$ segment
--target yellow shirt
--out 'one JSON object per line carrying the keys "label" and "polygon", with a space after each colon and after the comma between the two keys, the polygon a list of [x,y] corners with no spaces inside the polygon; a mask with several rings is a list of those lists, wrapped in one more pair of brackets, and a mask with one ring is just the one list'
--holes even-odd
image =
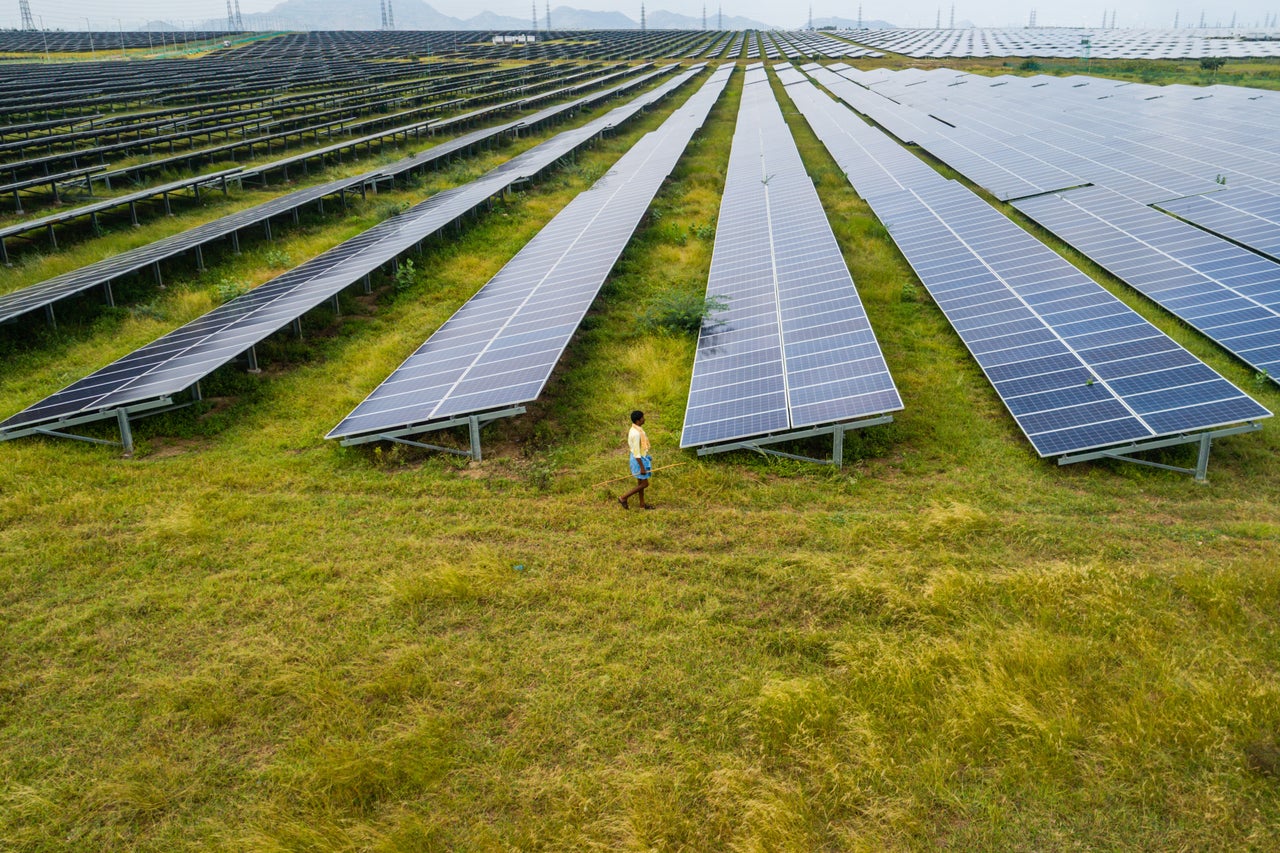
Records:
{"label": "yellow shirt", "polygon": [[627,440],[631,456],[638,459],[650,453],[650,444],[646,434],[642,427],[634,424],[630,427]]}

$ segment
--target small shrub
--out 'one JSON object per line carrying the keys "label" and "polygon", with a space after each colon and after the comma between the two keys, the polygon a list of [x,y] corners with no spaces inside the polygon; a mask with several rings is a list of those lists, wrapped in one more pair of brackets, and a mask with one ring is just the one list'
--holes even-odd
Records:
{"label": "small shrub", "polygon": [[131,316],[138,319],[149,319],[161,321],[168,320],[167,315],[159,306],[157,301],[153,300],[148,302],[130,306],[128,310]]}
{"label": "small shrub", "polygon": [[680,291],[669,291],[660,297],[651,307],[645,318],[646,328],[664,330],[677,333],[695,333],[699,332],[705,320],[711,313],[725,310],[728,306],[724,296],[705,297]]}
{"label": "small shrub", "polygon": [[715,224],[709,222],[690,227],[690,233],[699,239],[710,241],[714,239],[715,233]]}
{"label": "small shrub", "polygon": [[903,284],[901,290],[901,301],[905,303],[913,303],[919,301],[920,293],[918,285],[913,280],[906,280]]}
{"label": "small shrub", "polygon": [[409,289],[415,283],[416,275],[416,269],[412,259],[406,259],[401,262],[396,270],[394,277],[394,284],[396,293],[402,293]]}
{"label": "small shrub", "polygon": [[1255,373],[1252,382],[1255,389],[1260,390],[1264,389],[1272,381],[1268,371],[1264,369],[1262,371]]}
{"label": "small shrub", "polygon": [[1030,59],[1026,59],[1018,65],[1019,70],[1030,71],[1037,71],[1041,70],[1041,66],[1037,61]]}
{"label": "small shrub", "polygon": [[216,291],[219,301],[224,303],[233,300],[246,293],[249,289],[248,285],[241,281],[224,277],[220,278],[216,286]]}
{"label": "small shrub", "polygon": [[292,259],[290,253],[278,248],[271,248],[266,255],[266,260],[269,265],[276,268],[287,268],[292,266]]}

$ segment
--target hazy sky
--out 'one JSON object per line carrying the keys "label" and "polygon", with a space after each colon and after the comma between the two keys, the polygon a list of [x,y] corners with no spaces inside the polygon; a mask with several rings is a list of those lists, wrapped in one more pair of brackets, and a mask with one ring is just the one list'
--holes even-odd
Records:
{"label": "hazy sky", "polygon": [[[1280,10],[1280,0],[1222,0],[1216,5],[1175,0],[1078,0],[1074,2],[998,2],[994,0],[972,0],[954,4],[956,22],[969,21],[980,27],[1026,26],[1031,9],[1037,10],[1037,23],[1042,26],[1101,26],[1104,12],[1116,11],[1116,25],[1122,27],[1171,27],[1177,11],[1181,27],[1198,24],[1203,12],[1207,26],[1228,26],[1235,14],[1238,26],[1253,26]],[[189,22],[226,17],[226,0],[73,0],[29,0],[33,14],[49,28],[84,29],[86,16],[94,30],[117,29],[117,18],[126,30],[150,19],[181,19]],[[863,19],[882,19],[901,26],[933,27],[940,9],[943,27],[949,25],[952,3],[933,0],[866,0],[861,4]],[[721,5],[725,14],[742,15],[776,25],[798,27],[806,23],[808,3],[780,3],[775,0],[732,0]],[[427,0],[437,11],[463,19],[485,10],[523,19],[530,17],[529,0]],[[620,11],[638,20],[641,0],[553,0],[552,9],[560,5],[586,9]],[[813,17],[835,16],[857,19],[859,1],[831,2],[813,1]],[[645,0],[647,12],[661,9],[701,17],[702,0]],[[0,27],[16,27],[19,23],[17,0],[4,0],[0,10]],[[270,11],[280,0],[239,0],[242,13]],[[379,0],[349,0],[353,4],[368,4],[376,16]],[[708,20],[715,20],[716,0],[707,3]],[[540,17],[546,0],[538,0]]]}

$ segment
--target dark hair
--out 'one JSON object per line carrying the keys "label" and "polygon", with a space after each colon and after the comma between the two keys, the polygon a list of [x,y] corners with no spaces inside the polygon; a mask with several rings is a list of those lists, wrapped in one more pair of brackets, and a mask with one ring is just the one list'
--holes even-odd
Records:
{"label": "dark hair", "polygon": [[631,421],[633,424],[638,422],[643,416],[643,412],[639,410],[633,410],[630,415]]}

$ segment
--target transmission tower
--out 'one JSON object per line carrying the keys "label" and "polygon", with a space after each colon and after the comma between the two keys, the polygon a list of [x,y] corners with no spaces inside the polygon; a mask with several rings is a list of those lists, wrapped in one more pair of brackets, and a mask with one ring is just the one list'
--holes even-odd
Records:
{"label": "transmission tower", "polygon": [[1030,12],[1028,27],[1031,28],[1035,28],[1036,26],[1037,12],[1033,8]]}
{"label": "transmission tower", "polygon": [[232,5],[232,0],[227,0],[226,6],[227,8],[227,16],[226,20],[227,24],[227,30],[231,32],[234,28],[234,19]]}
{"label": "transmission tower", "polygon": [[36,25],[30,7],[28,0],[19,0],[21,19],[21,29],[25,31],[32,31],[36,30]]}
{"label": "transmission tower", "polygon": [[810,3],[808,11],[808,29],[813,31],[813,25],[812,6]]}
{"label": "transmission tower", "polygon": [[860,3],[858,9],[857,29],[862,29],[863,25],[863,15],[862,6]]}
{"label": "transmission tower", "polygon": [[395,29],[394,13],[392,6],[392,0],[386,0],[387,19],[388,29],[393,30]]}
{"label": "transmission tower", "polygon": [[551,10],[550,9],[549,0],[547,0],[545,5],[546,25],[548,33],[550,33],[552,26]]}
{"label": "transmission tower", "polygon": [[380,29],[385,30],[387,29],[387,17],[386,0],[379,0],[381,17]]}
{"label": "transmission tower", "polygon": [[640,28],[643,33],[646,29],[646,22],[645,7],[643,2],[641,3],[640,18]]}
{"label": "transmission tower", "polygon": [[935,29],[941,29],[941,11],[939,7],[936,12],[935,21]]}
{"label": "transmission tower", "polygon": [[953,3],[950,8],[950,21],[949,28],[955,30],[955,7]]}
{"label": "transmission tower", "polygon": [[235,26],[237,31],[244,31],[244,25],[239,3],[239,0],[235,0]]}
{"label": "transmission tower", "polygon": [[1204,30],[1205,26],[1205,14],[1204,10],[1202,10],[1199,23],[1199,28]]}
{"label": "transmission tower", "polygon": [[1179,25],[1179,11],[1175,11],[1175,16],[1173,24],[1173,29],[1177,29]]}
{"label": "transmission tower", "polygon": [[705,1],[702,6],[702,29],[704,32],[707,28],[706,10],[706,6]]}
{"label": "transmission tower", "polygon": [[723,31],[723,19],[722,6],[718,6],[717,17],[717,30]]}

